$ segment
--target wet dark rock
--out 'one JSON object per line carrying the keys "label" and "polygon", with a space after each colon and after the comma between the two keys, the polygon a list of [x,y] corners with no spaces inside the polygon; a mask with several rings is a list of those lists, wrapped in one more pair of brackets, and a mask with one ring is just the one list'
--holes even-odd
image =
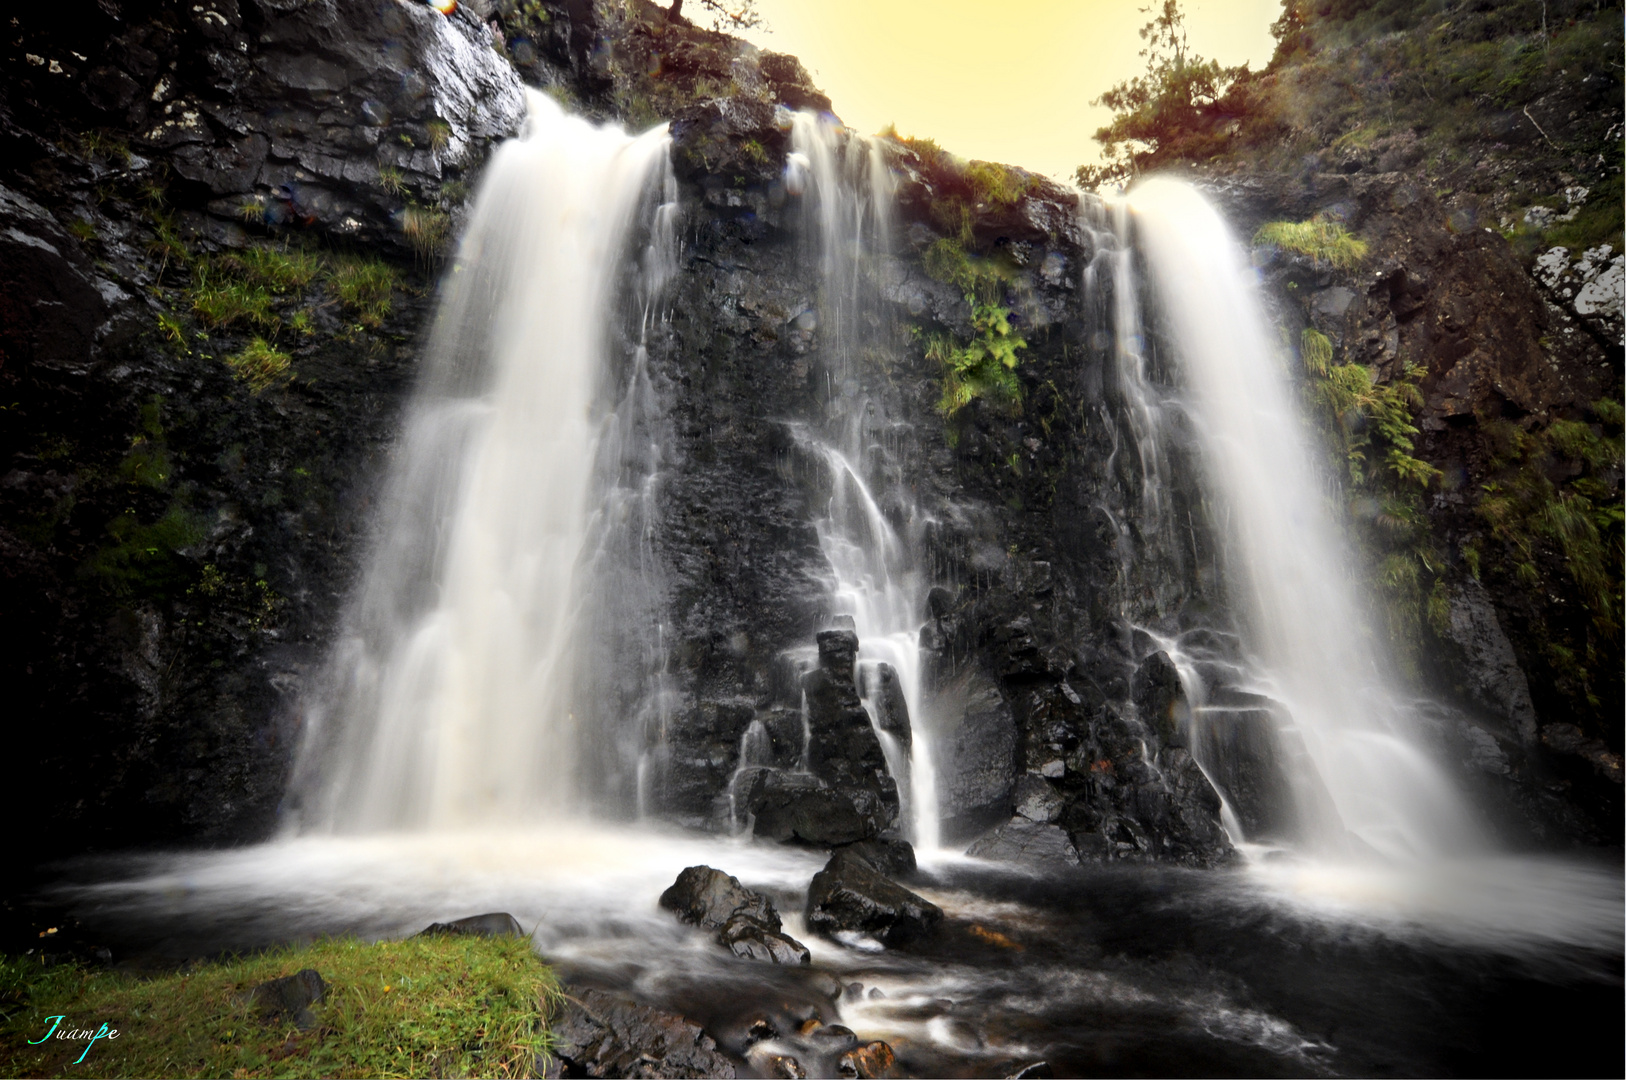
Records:
{"label": "wet dark rock", "polygon": [[1067,833],[1060,826],[1038,822],[1022,817],[1014,817],[971,845],[965,853],[974,857],[1023,865],[1035,868],[1079,866],[1079,858]]}
{"label": "wet dark rock", "polygon": [[1164,747],[1183,747],[1188,745],[1186,731],[1190,722],[1190,712],[1175,664],[1165,651],[1157,651],[1145,659],[1136,670],[1131,683],[1131,693],[1141,720],[1156,733]]}
{"label": "wet dark rock", "polygon": [[844,846],[839,849],[865,861],[880,873],[890,876],[906,875],[918,869],[914,849],[910,843],[902,839],[875,837]]}
{"label": "wet dark rock", "polygon": [[851,630],[830,630],[818,632],[819,666],[803,678],[802,689],[807,701],[809,730],[808,769],[837,792],[849,796],[860,813],[873,818],[883,830],[895,824],[899,804],[896,780],[890,775],[883,750],[854,682],[858,637]]}
{"label": "wet dark rock", "polygon": [[544,1077],[588,1077],[735,1078],[737,1074],[735,1063],[717,1049],[716,1041],[698,1025],[681,1015],[637,1003],[629,998],[592,988],[568,997],[564,1012],[550,1027],[552,1050],[538,1063]]}
{"label": "wet dark rock", "polygon": [[765,1058],[765,1071],[767,1076],[781,1080],[803,1080],[808,1075],[800,1062],[794,1057],[786,1055],[773,1055]]}
{"label": "wet dark rock", "polygon": [[1029,773],[1019,779],[1012,794],[1012,807],[1017,815],[1035,823],[1051,823],[1059,818],[1064,808],[1064,801],[1051,782],[1041,776]]}
{"label": "wet dark rock", "polygon": [[323,1000],[328,985],[316,970],[307,968],[296,973],[259,984],[249,991],[248,997],[259,1015],[266,1020],[290,1020],[301,1030],[308,1030],[315,1025],[315,1018],[308,1007]]}
{"label": "wet dark rock", "polygon": [[749,806],[755,818],[753,835],[782,842],[791,841],[824,847],[854,843],[876,835],[884,827],[878,817],[879,801],[862,792],[856,802],[852,795],[833,790],[826,782],[815,776],[777,771],[763,771],[749,796]]}
{"label": "wet dark rock", "polygon": [[862,859],[845,852],[838,852],[813,879],[809,887],[806,915],[808,928],[831,938],[841,932],[851,932],[870,936],[889,946],[903,945],[928,933],[942,920],[942,911],[934,905],[885,877]]}
{"label": "wet dark rock", "polygon": [[660,906],[674,912],[681,921],[706,929],[717,930],[717,941],[740,958],[783,964],[808,964],[811,956],[805,947],[781,932],[781,920],[771,899],[745,887],[735,878],[708,866],[694,866],[685,869],[659,899]]}
{"label": "wet dark rock", "polygon": [[454,935],[484,937],[499,937],[508,936],[523,937],[528,936],[516,918],[509,913],[491,913],[458,919],[447,923],[433,923],[418,936],[441,935]]}
{"label": "wet dark rock", "polygon": [[776,915],[771,926],[749,916],[737,914],[729,919],[719,933],[719,941],[728,947],[735,956],[745,959],[788,965],[805,965],[811,963],[811,956],[806,947],[779,930]]}
{"label": "wet dark rock", "polygon": [[1469,698],[1505,720],[1509,728],[1523,743],[1535,742],[1537,721],[1527,679],[1501,626],[1489,595],[1479,582],[1470,577],[1452,594],[1445,635],[1459,651]]}
{"label": "wet dark rock", "polygon": [[911,720],[903,690],[896,671],[887,663],[877,663],[874,670],[873,685],[866,688],[866,694],[870,699],[876,711],[876,726],[894,737],[906,751],[912,745]]}
{"label": "wet dark rock", "polygon": [[777,930],[781,922],[770,899],[743,886],[737,878],[710,867],[701,865],[686,868],[658,900],[660,906],[673,912],[681,921],[705,929],[720,929],[735,915],[746,915]]}
{"label": "wet dark rock", "polygon": [[1211,710],[1204,717],[1202,738],[1204,759],[1213,783],[1232,808],[1249,839],[1287,839],[1297,836],[1299,824],[1292,786],[1283,764],[1283,752],[1278,735],[1278,726],[1270,709],[1249,709]]}

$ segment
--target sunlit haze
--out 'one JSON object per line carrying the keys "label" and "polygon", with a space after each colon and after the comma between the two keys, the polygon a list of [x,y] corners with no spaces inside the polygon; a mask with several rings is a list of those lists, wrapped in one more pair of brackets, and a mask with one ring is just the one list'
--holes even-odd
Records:
{"label": "sunlit haze", "polygon": [[[870,134],[893,122],[904,135],[930,137],[957,155],[1014,164],[1066,181],[1078,164],[1098,161],[1100,147],[1090,136],[1110,118],[1107,109],[1090,105],[1105,89],[1143,69],[1137,30],[1148,20],[1141,10],[1150,0],[957,0],[757,0],[765,25],[745,35],[762,47],[799,56],[846,125]],[[1268,27],[1280,13],[1280,0],[1188,0],[1185,7],[1192,50],[1230,66],[1246,62],[1256,69],[1268,61],[1274,46]]]}

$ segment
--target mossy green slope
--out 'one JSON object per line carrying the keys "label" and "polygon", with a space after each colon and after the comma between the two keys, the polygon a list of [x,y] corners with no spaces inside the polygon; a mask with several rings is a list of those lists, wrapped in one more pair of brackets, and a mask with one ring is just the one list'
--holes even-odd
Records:
{"label": "mossy green slope", "polygon": [[[436,936],[368,944],[348,937],[281,949],[153,978],[67,966],[44,969],[28,957],[0,961],[0,1000],[5,1010],[0,1032],[0,1075],[20,1077],[392,1077],[449,1076],[511,1077],[535,1075],[537,1053],[546,1046],[546,1020],[562,996],[557,981],[524,939]],[[308,968],[317,969],[329,986],[324,1000],[311,1008],[315,1025],[302,1032],[288,1019],[262,1020],[246,997],[254,985]],[[87,1040],[49,1039],[30,1046],[52,1027],[52,1016],[61,1016],[62,1031],[118,1029],[118,1038],[101,1038],[85,1053]]]}

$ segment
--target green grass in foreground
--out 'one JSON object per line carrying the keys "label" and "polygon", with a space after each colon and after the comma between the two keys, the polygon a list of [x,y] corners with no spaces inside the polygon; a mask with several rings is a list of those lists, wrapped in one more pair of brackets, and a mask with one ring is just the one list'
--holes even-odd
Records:
{"label": "green grass in foreground", "polygon": [[[524,939],[442,936],[369,944],[346,938],[282,949],[150,979],[68,966],[45,969],[30,957],[0,959],[0,1077],[514,1077],[535,1075],[536,1056],[546,1043],[545,1021],[562,997],[558,982]],[[301,1033],[289,1019],[262,1020],[245,998],[254,985],[314,967],[330,985],[324,1000],[310,1008],[316,1025]],[[118,1029],[118,1038],[96,1040],[82,1062],[75,1064],[87,1042],[53,1038],[33,1046],[60,1013],[62,1031]]]}

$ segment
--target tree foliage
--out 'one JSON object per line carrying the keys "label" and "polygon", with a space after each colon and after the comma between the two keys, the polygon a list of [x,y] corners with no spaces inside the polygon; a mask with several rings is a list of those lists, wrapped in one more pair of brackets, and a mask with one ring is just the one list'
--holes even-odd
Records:
{"label": "tree foliage", "polygon": [[1081,166],[1076,175],[1081,185],[1091,187],[1137,173],[1149,158],[1179,142],[1211,132],[1215,120],[1227,116],[1226,92],[1249,72],[1247,66],[1229,67],[1191,52],[1179,0],[1162,0],[1161,5],[1140,9],[1151,17],[1138,33],[1147,46],[1139,53],[1147,62],[1146,73],[1113,86],[1092,103],[1113,109],[1112,123],[1099,129],[1093,137],[1104,146],[1105,166]]}
{"label": "tree foliage", "polygon": [[[756,10],[755,0],[691,0],[699,9],[711,15],[713,29],[719,32],[737,32],[754,28],[762,24],[761,14]],[[667,12],[673,20],[681,18],[684,0],[673,0]]]}

